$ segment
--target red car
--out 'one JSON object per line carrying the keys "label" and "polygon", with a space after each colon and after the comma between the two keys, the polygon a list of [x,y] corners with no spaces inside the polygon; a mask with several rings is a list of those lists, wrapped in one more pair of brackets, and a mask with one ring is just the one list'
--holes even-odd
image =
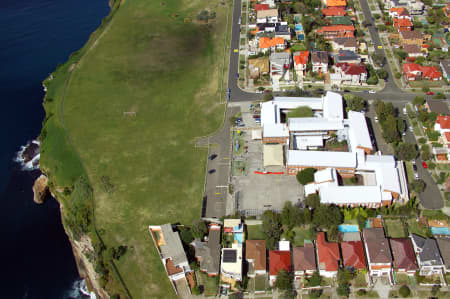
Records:
{"label": "red car", "polygon": [[429,91],[425,93],[427,94],[425,95],[434,95],[435,93],[431,91]]}
{"label": "red car", "polygon": [[426,162],[424,160],[422,163],[423,168],[427,169],[428,167]]}

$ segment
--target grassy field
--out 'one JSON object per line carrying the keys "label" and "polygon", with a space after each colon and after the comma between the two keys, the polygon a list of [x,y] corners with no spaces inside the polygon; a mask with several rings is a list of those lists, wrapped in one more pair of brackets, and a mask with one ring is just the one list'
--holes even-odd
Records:
{"label": "grassy field", "polygon": [[423,237],[427,237],[429,234],[429,228],[419,223],[414,219],[410,219],[407,221],[408,225],[408,232],[411,234],[415,234]]}
{"label": "grassy field", "polygon": [[295,234],[293,245],[296,246],[304,246],[304,241],[306,240],[310,240],[312,241],[314,239],[312,235],[311,229],[308,227],[295,227],[293,230]]}
{"label": "grassy field", "polygon": [[387,236],[393,238],[399,238],[406,237],[407,235],[404,228],[403,224],[400,220],[396,219],[385,219],[384,221],[386,233]]}
{"label": "grassy field", "polygon": [[262,225],[247,225],[247,239],[250,240],[263,240],[265,239],[265,235],[262,229]]}
{"label": "grassy field", "polygon": [[[166,298],[175,296],[147,230],[148,225],[175,222],[189,224],[200,215],[206,157],[206,150],[194,148],[195,137],[212,133],[220,127],[223,118],[224,106],[219,103],[219,85],[221,80],[227,17],[231,2],[193,0],[177,0],[151,1],[123,1],[109,25],[97,32],[89,45],[82,52],[82,57],[76,65],[67,64],[57,71],[51,83],[53,87],[47,98],[65,96],[64,105],[57,106],[57,100],[46,103],[47,117],[52,118],[44,128],[47,139],[43,146],[42,163],[58,189],[71,186],[76,179],[86,171],[94,191],[97,228],[108,246],[127,245],[128,251],[116,264],[125,283],[134,298]],[[207,25],[197,23],[196,17],[203,8],[214,12],[217,16]],[[64,74],[70,70],[72,74],[64,94]],[[104,188],[105,176],[112,188]],[[66,138],[63,123],[71,139]],[[70,143],[75,146],[76,152],[71,148]]]}

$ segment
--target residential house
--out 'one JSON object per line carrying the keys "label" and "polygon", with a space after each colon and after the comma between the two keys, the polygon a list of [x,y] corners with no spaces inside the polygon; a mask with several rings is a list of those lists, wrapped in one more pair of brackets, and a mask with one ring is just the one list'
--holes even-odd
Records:
{"label": "residential house", "polygon": [[413,25],[410,19],[404,18],[405,19],[394,18],[393,23],[393,27],[399,32],[412,31]]}
{"label": "residential house", "polygon": [[242,281],[242,244],[237,243],[233,243],[231,248],[222,248],[221,273],[221,277],[222,281],[233,286],[236,281]]}
{"label": "residential house", "polygon": [[415,15],[419,15],[423,14],[424,6],[424,4],[419,0],[384,0],[385,8],[390,9],[396,7],[406,7],[410,13],[411,14]]}
{"label": "residential house", "polygon": [[[440,133],[439,141],[447,148],[449,148],[450,142],[450,116],[446,116],[448,115],[443,116],[439,115],[436,121],[434,126],[434,130]],[[440,154],[444,155],[444,156],[440,158],[444,158],[446,157],[446,153],[445,152]]]}
{"label": "residential house", "polygon": [[291,67],[291,56],[289,53],[283,52],[281,53],[272,53],[270,56],[270,77],[272,81],[272,83],[275,81],[285,80],[289,80],[290,78],[290,73],[289,71]]}
{"label": "residential house", "polygon": [[389,16],[393,19],[407,19],[411,21],[411,17],[408,11],[405,7],[395,7],[389,9]]}
{"label": "residential house", "polygon": [[341,258],[340,259],[339,247],[338,243],[331,243],[326,241],[325,232],[319,232],[317,235],[316,245],[317,255],[317,260],[319,271],[319,275],[327,277],[335,277],[338,271]]}
{"label": "residential house", "polygon": [[253,79],[255,79],[259,78],[263,75],[267,75],[269,72],[269,59],[264,57],[258,57],[260,58],[249,59],[248,61],[249,77]]}
{"label": "residential house", "polygon": [[314,51],[311,53],[312,71],[314,72],[318,72],[319,74],[328,72],[328,52],[324,51]]}
{"label": "residential house", "polygon": [[281,50],[285,49],[285,42],[284,38],[280,37],[268,38],[270,37],[260,37],[259,40],[259,50],[264,53],[265,53],[269,50],[273,52],[277,50]]}
{"label": "residential house", "polygon": [[410,238],[411,238],[420,271],[420,275],[424,276],[436,274],[441,274],[444,267],[444,264],[442,260],[436,240],[431,238],[425,238],[411,233]]}
{"label": "residential house", "polygon": [[444,265],[444,270],[447,274],[448,273],[450,272],[450,236],[441,236],[443,237],[438,237],[436,240],[438,244],[438,246]]}
{"label": "residential house", "polygon": [[216,224],[210,224],[208,238],[206,242],[199,241],[195,240],[192,244],[195,250],[195,257],[200,263],[200,270],[208,274],[208,276],[215,276],[219,275],[220,266],[221,230],[220,225]]}
{"label": "residential house", "polygon": [[338,85],[343,84],[360,85],[367,80],[367,72],[366,68],[364,64],[337,63],[334,67],[334,73],[330,73],[330,80],[332,84]]}
{"label": "residential house", "polygon": [[331,42],[334,52],[337,52],[341,50],[344,50],[356,52],[357,48],[358,47],[356,38],[352,37],[337,37],[339,38],[334,38]]}
{"label": "residential house", "polygon": [[323,35],[324,39],[328,40],[332,40],[337,37],[354,37],[355,26],[351,25],[331,25],[329,26],[324,26],[317,30],[317,34]]}
{"label": "residential house", "polygon": [[414,63],[403,63],[403,74],[406,80],[410,81],[419,80],[426,79],[424,80],[437,81],[442,80],[442,73],[436,68],[438,67],[430,66],[422,66],[418,64]]}
{"label": "residential house", "polygon": [[266,10],[261,10],[257,11],[257,18],[256,22],[259,23],[274,23],[278,22],[278,9],[268,9]]}
{"label": "residential house", "polygon": [[393,267],[395,272],[400,273],[405,273],[409,275],[414,275],[419,268],[416,259],[413,246],[410,238],[390,238],[390,243],[392,252],[393,260]]}
{"label": "residential house", "polygon": [[308,62],[309,60],[309,51],[301,51],[297,52],[294,52],[293,56],[294,64],[294,69],[296,73],[298,79],[302,78],[306,75]]}
{"label": "residential house", "polygon": [[355,64],[359,64],[361,61],[361,56],[352,51],[346,50],[339,50],[338,53],[333,56],[335,65],[336,64],[343,63]]}
{"label": "residential house", "polygon": [[189,262],[186,255],[178,232],[174,231],[171,224],[165,224],[160,226],[149,226],[149,231],[156,246],[167,274],[174,288],[176,293],[186,293],[186,290],[180,290],[181,287],[190,291],[187,285],[187,278],[192,270],[190,269]]}
{"label": "residential house", "polygon": [[255,4],[254,6],[254,10],[256,11],[267,10],[269,9],[269,5],[267,4]]}
{"label": "residential house", "polygon": [[348,5],[347,4],[346,0],[322,0],[323,4],[326,5],[327,8],[335,8],[346,9],[344,8]]}
{"label": "residential house", "polygon": [[258,23],[260,24],[256,24],[256,26],[257,30],[256,35],[259,36],[262,34],[267,33],[275,33],[276,23]]}
{"label": "residential house", "polygon": [[304,247],[293,247],[293,264],[295,279],[299,279],[304,276],[308,275],[312,275],[317,269],[316,258],[314,244],[305,242]]}
{"label": "residential house", "polygon": [[409,45],[417,45],[418,47],[422,47],[423,42],[424,38],[423,33],[419,31],[414,30],[412,31],[404,31],[400,32],[400,43],[402,46]]}
{"label": "residential house", "polygon": [[246,240],[246,258],[248,265],[248,277],[254,277],[257,275],[264,275],[267,273],[266,262],[266,240]]}
{"label": "residential house", "polygon": [[450,59],[440,60],[440,66],[442,70],[445,79],[446,77],[447,81],[450,81]]}
{"label": "residential house", "polygon": [[279,38],[281,37],[282,38],[286,40],[291,40],[291,34],[290,29],[285,21],[281,23],[276,23],[275,32],[275,36]]}
{"label": "residential house", "polygon": [[383,228],[364,228],[363,231],[363,235],[366,255],[368,264],[369,272],[370,276],[388,276],[392,285],[391,270],[392,272],[392,258],[388,240],[385,236]]}
{"label": "residential house", "polygon": [[322,9],[322,13],[324,17],[344,16],[346,15],[346,11],[344,8],[340,7],[330,7]]}
{"label": "residential house", "polygon": [[296,38],[301,41],[305,40],[305,35],[303,27],[301,23],[297,23],[296,25],[295,23],[294,29]]}
{"label": "residential house", "polygon": [[277,275],[279,271],[284,270],[288,272],[292,271],[291,270],[291,256],[290,251],[276,250],[272,250],[270,251],[269,252],[269,281],[271,286],[273,286],[276,280]]}
{"label": "residential house", "polygon": [[259,2],[258,0],[259,4],[266,4],[271,8],[276,8],[275,0],[260,0]]}
{"label": "residential house", "polygon": [[403,46],[403,50],[408,53],[408,57],[416,58],[419,57],[425,57],[426,55],[421,49],[420,47],[414,44],[408,44]]}
{"label": "residential house", "polygon": [[349,241],[340,243],[343,260],[343,266],[348,267],[358,270],[366,269],[366,261],[364,253],[363,245],[362,241]]}
{"label": "residential house", "polygon": [[439,100],[429,99],[425,101],[425,107],[428,112],[433,112],[437,114],[438,115],[444,115],[442,116],[450,115],[450,111],[448,105],[445,100]]}

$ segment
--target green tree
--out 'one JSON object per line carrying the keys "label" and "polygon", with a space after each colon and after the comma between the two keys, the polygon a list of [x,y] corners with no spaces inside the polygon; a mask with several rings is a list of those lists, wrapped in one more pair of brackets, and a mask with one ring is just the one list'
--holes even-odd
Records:
{"label": "green tree", "polygon": [[413,101],[413,104],[416,106],[420,106],[424,105],[425,102],[424,97],[425,96],[416,96]]}
{"label": "green tree", "polygon": [[308,286],[312,287],[320,285],[322,281],[322,277],[320,276],[319,272],[315,271],[311,277],[307,279],[308,283]]}
{"label": "green tree", "polygon": [[359,111],[364,110],[367,104],[366,100],[359,96],[347,95],[345,96],[344,96],[346,107],[346,111]]}
{"label": "green tree", "polygon": [[305,205],[310,208],[313,209],[314,209],[320,206],[320,198],[318,194],[311,194],[307,196],[305,200]]}
{"label": "green tree", "polygon": [[309,183],[314,181],[314,174],[316,171],[316,169],[314,168],[305,168],[297,173],[296,177],[298,182],[303,185],[305,185]]}
{"label": "green tree", "polygon": [[431,157],[430,149],[428,145],[427,144],[423,144],[421,147],[421,156],[423,160],[429,160]]}
{"label": "green tree", "polygon": [[403,297],[409,297],[411,294],[411,292],[409,288],[407,287],[409,286],[404,285],[400,287],[399,291],[399,295]]}
{"label": "green tree", "polygon": [[408,161],[413,160],[417,155],[417,151],[415,145],[410,143],[400,143],[395,149],[395,154],[397,158],[401,160]]}
{"label": "green tree", "polygon": [[301,106],[287,113],[287,118],[298,118],[307,117],[311,117],[313,116],[313,112],[311,108],[307,106]]}
{"label": "green tree", "polygon": [[386,79],[388,75],[387,71],[381,68],[382,69],[378,69],[376,72],[376,73],[378,77],[378,78],[382,79]]}
{"label": "green tree", "polygon": [[275,287],[280,290],[292,290],[293,286],[293,278],[294,278],[292,273],[287,271],[283,269],[281,269],[277,274],[275,283]]}
{"label": "green tree", "polygon": [[325,205],[321,204],[320,206],[313,210],[312,223],[316,226],[322,228],[330,228],[337,225],[341,224],[343,219],[343,215],[338,207],[331,205]]}
{"label": "green tree", "polygon": [[338,284],[337,290],[337,294],[340,296],[348,297],[350,293],[350,285],[346,283],[344,284]]}
{"label": "green tree", "polygon": [[186,228],[187,227],[182,227],[180,230],[180,237],[182,241],[185,245],[189,245],[194,239],[194,237],[190,229]]}
{"label": "green tree", "polygon": [[90,231],[92,220],[92,189],[86,177],[81,175],[74,184],[74,188],[71,194],[69,203],[67,206],[68,213],[66,215],[66,221],[74,234],[75,238],[78,239],[81,235]]}
{"label": "green tree", "polygon": [[404,132],[406,129],[405,120],[401,119],[397,119],[397,128],[399,132],[400,133]]}
{"label": "green tree", "polygon": [[377,76],[372,76],[368,79],[367,80],[367,84],[370,85],[374,85],[378,84],[378,80]]}
{"label": "green tree", "polygon": [[320,298],[322,294],[322,290],[318,289],[314,289],[316,290],[311,290],[309,293],[309,297],[312,299],[316,299]]}
{"label": "green tree", "polygon": [[203,239],[204,236],[207,232],[207,228],[206,223],[200,220],[197,220],[193,222],[191,229],[192,234],[195,238],[199,239]]}
{"label": "green tree", "polygon": [[263,231],[264,231],[267,248],[272,249],[274,249],[276,244],[280,239],[280,237],[282,233],[282,229],[281,218],[279,214],[269,210],[270,211],[265,211],[262,216],[263,227]]}
{"label": "green tree", "polygon": [[383,136],[386,141],[386,142],[391,143],[395,142],[399,140],[399,133],[397,127],[397,121],[394,115],[388,115],[385,121],[381,122],[382,129],[383,133]]}
{"label": "green tree", "polygon": [[286,226],[290,228],[290,229],[296,225],[297,217],[299,216],[298,214],[299,208],[295,206],[289,201],[286,201],[284,205],[281,214],[281,223]]}
{"label": "green tree", "polygon": [[409,185],[409,189],[415,191],[417,193],[422,193],[425,187],[425,182],[423,180],[419,179],[420,180],[415,180],[410,183]]}
{"label": "green tree", "polygon": [[263,101],[265,102],[273,100],[273,97],[272,92],[269,92],[265,93],[263,97]]}

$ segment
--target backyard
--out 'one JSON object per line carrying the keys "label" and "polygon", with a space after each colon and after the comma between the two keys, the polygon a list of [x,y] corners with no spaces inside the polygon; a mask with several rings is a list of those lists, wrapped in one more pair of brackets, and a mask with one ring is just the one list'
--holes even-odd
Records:
{"label": "backyard", "polygon": [[[61,87],[53,91],[55,99],[64,98],[64,103],[54,101],[45,107],[50,119],[44,127],[48,139],[45,143],[43,163],[57,189],[71,188],[74,180],[85,172],[93,189],[94,194],[96,227],[108,247],[128,246],[128,250],[116,263],[119,272],[132,296],[136,298],[164,298],[175,296],[147,229],[148,225],[177,221],[188,225],[200,215],[207,150],[194,147],[196,137],[212,133],[220,127],[225,107],[219,103],[225,37],[225,25],[230,2],[213,2],[206,4],[202,1],[137,1],[122,1],[109,26],[75,65],[70,66],[71,75],[65,90]],[[205,9],[216,12],[215,18],[208,27],[195,21],[198,13]],[[111,295],[119,290],[112,288]]]}
{"label": "backyard", "polygon": [[304,226],[300,227],[297,227],[293,228],[293,231],[295,235],[294,238],[293,246],[304,246],[304,241],[306,240],[310,240],[310,241],[314,240],[314,237],[311,230],[309,226]]}
{"label": "backyard", "polygon": [[407,222],[408,228],[408,232],[411,234],[415,234],[420,236],[425,237],[429,236],[429,231],[428,227],[420,223],[414,219],[408,219]]}
{"label": "backyard", "polygon": [[397,219],[385,218],[384,221],[384,225],[386,233],[387,236],[393,238],[398,238],[407,237],[407,232],[406,234],[405,228],[401,220]]}
{"label": "backyard", "polygon": [[250,240],[264,240],[265,238],[265,234],[263,230],[262,229],[262,225],[248,225],[246,226],[247,230],[247,239]]}

